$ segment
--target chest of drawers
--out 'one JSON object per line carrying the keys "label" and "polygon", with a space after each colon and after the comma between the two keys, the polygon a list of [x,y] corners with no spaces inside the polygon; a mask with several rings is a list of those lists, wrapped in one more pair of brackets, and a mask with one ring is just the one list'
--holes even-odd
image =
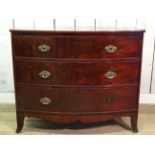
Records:
{"label": "chest of drawers", "polygon": [[86,122],[94,122],[112,119],[117,117],[128,116],[131,118],[131,124],[133,132],[137,132],[138,107],[139,101],[140,78],[142,55],[143,31],[98,31],[84,32],[62,31],[45,31],[11,30],[13,56],[14,76],[16,102],[17,126],[16,133],[20,132],[22,130],[24,122],[24,117],[36,117],[47,120],[57,122],[65,122],[67,123],[77,121]]}

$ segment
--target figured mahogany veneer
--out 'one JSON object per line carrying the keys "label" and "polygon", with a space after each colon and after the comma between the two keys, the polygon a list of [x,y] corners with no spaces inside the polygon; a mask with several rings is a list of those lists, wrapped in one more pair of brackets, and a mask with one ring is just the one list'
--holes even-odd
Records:
{"label": "figured mahogany veneer", "polygon": [[68,31],[39,31],[17,30],[11,30],[12,38],[13,61],[14,69],[15,90],[16,98],[17,122],[17,128],[16,132],[20,132],[22,130],[25,116],[32,117],[36,117],[51,121],[63,122],[67,122],[67,123],[76,121],[87,122],[93,122],[111,119],[118,117],[127,116],[131,117],[131,124],[133,132],[137,132],[138,107],[140,82],[141,62],[142,53],[143,33],[145,31],[89,31],[78,32]]}
{"label": "figured mahogany veneer", "polygon": [[[88,35],[80,36],[76,36],[75,34],[71,36],[68,33],[68,36],[64,36],[51,34],[51,36],[41,35],[31,35],[23,34],[22,36],[14,35],[13,44],[14,44],[13,48],[17,57],[29,57],[40,58],[67,59],[93,59],[110,58],[137,57],[141,56],[141,52],[142,45],[141,38],[138,36],[124,36],[120,35],[116,36],[112,35],[102,36],[97,36],[97,34],[92,36],[86,36]],[[105,46],[110,45],[108,44],[113,44],[118,47],[118,50],[116,54],[110,54],[105,51]],[[49,51],[50,52],[44,53],[38,51],[38,46],[42,44],[46,44],[50,46],[51,47]],[[128,45],[130,42],[130,46]]]}
{"label": "figured mahogany veneer", "polygon": [[[91,61],[86,62],[86,61],[75,62],[73,61],[55,61],[31,60],[33,61],[27,60],[16,60],[15,65],[15,66],[18,71],[16,74],[16,82],[19,83],[35,84],[58,85],[107,85],[128,84],[134,84],[138,82],[139,76],[140,59],[136,60],[126,61],[99,61],[95,62]],[[41,78],[39,75],[40,72],[45,70],[51,73],[50,77],[46,79]],[[108,71],[112,71],[116,73],[116,77],[112,79],[108,79],[105,75]]]}
{"label": "figured mahogany veneer", "polygon": [[[134,111],[137,107],[137,95],[138,89],[137,85],[132,85],[134,86],[119,87],[103,88],[84,88],[86,87],[78,88],[64,88],[66,87],[51,88],[49,87],[45,89],[44,87],[39,89],[36,87],[17,86],[17,94],[19,93],[20,95],[16,97],[19,102],[18,106],[19,110],[26,110],[51,112],[60,113],[92,113],[103,112],[101,113],[109,112],[122,111],[129,110],[133,109]],[[40,98],[47,96],[51,99],[51,104],[47,105],[44,105],[40,103]]]}

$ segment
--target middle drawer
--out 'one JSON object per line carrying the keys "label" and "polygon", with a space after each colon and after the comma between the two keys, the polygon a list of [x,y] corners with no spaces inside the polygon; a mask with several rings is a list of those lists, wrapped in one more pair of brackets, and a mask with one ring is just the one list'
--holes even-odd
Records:
{"label": "middle drawer", "polygon": [[85,62],[63,61],[45,61],[23,60],[16,60],[15,63],[15,69],[19,71],[17,72],[16,73],[16,82],[19,83],[35,84],[54,85],[106,85],[127,84],[133,84],[137,83],[139,76],[139,68],[140,63],[137,59],[137,61],[97,61]]}

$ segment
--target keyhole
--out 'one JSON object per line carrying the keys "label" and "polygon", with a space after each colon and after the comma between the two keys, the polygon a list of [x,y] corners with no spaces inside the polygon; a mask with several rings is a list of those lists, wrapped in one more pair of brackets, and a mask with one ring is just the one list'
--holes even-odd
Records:
{"label": "keyhole", "polygon": [[110,52],[114,49],[112,47],[109,48]]}
{"label": "keyhole", "polygon": [[45,101],[42,103],[46,104],[49,102]]}

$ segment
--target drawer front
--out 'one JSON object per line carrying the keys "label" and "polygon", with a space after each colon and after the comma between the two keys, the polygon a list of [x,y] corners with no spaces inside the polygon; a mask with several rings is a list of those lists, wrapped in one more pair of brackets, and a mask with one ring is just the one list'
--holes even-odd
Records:
{"label": "drawer front", "polygon": [[54,37],[44,36],[45,37],[39,36],[15,36],[14,38],[14,35],[12,41],[13,47],[13,51],[15,55],[15,56],[20,57],[42,57],[44,58],[55,57],[56,53],[56,39]]}
{"label": "drawer front", "polygon": [[17,86],[17,103],[18,109],[25,110],[43,111],[52,112],[108,112],[128,110],[135,109],[137,106],[137,93],[138,91],[137,86],[127,87],[109,88],[105,89],[101,88],[45,88],[31,87],[27,87]]}
{"label": "drawer front", "polygon": [[107,85],[128,84],[132,84],[137,83],[139,78],[139,74],[140,62],[138,61],[135,62],[131,61],[106,61],[88,62],[84,62],[62,61],[32,61],[24,60],[26,61],[20,60],[16,60],[15,64],[16,72],[16,82],[19,83],[37,84],[58,85]]}
{"label": "drawer front", "polygon": [[47,36],[48,37],[40,36],[15,36],[17,37],[13,37],[13,47],[15,55],[15,56],[22,57],[37,57],[46,58],[67,59],[90,59],[94,58],[98,59],[107,58],[114,58],[135,57],[141,57],[142,37],[130,36],[127,37],[123,36],[103,36],[97,37],[89,36],[76,36],[78,37],[72,36],[51,36],[53,37]]}

